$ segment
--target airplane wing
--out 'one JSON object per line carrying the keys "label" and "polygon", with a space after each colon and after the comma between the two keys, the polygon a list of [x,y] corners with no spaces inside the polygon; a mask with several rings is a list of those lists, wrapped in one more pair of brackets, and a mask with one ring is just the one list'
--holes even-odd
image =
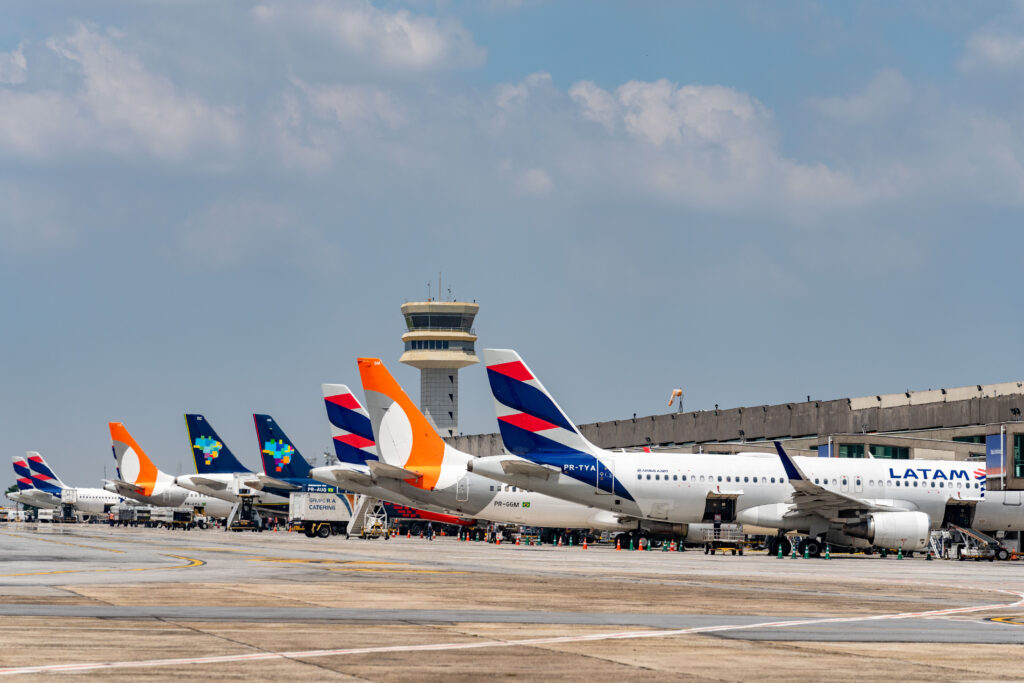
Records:
{"label": "airplane wing", "polygon": [[58,497],[40,490],[32,489],[27,489],[19,492],[21,495],[21,502],[30,504],[36,507],[46,507],[51,506],[55,507],[61,505],[61,499]]}
{"label": "airplane wing", "polygon": [[811,481],[785,451],[780,442],[774,441],[775,446],[788,478],[795,491],[790,500],[793,506],[787,517],[815,514],[828,518],[833,517],[840,510],[877,511],[896,511],[904,508],[850,496],[827,489]]}
{"label": "airplane wing", "polygon": [[512,475],[519,474],[532,477],[540,478],[546,480],[554,474],[561,473],[558,468],[518,459],[508,459],[500,462],[503,471],[507,474]]}
{"label": "airplane wing", "polygon": [[367,464],[373,474],[380,477],[404,480],[407,479],[418,479],[422,477],[421,473],[409,470],[377,461],[368,461]]}
{"label": "airplane wing", "polygon": [[264,474],[257,473],[253,479],[249,479],[243,482],[248,486],[257,490],[261,490],[267,487],[292,490],[300,490],[301,486],[291,484],[282,480],[271,477]]}

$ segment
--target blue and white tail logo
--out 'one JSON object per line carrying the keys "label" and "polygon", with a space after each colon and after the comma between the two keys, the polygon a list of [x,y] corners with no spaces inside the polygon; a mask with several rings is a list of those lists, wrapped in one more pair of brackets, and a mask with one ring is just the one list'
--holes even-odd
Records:
{"label": "blue and white tail logo", "polygon": [[270,415],[255,414],[254,418],[264,469],[268,475],[285,479],[300,479],[308,477],[310,466],[301,454],[294,446],[291,441]]}
{"label": "blue and white tail logo", "polygon": [[371,423],[368,413],[348,387],[341,384],[323,384],[322,389],[327,413],[331,426],[332,440],[339,462],[364,465],[369,460],[375,461],[379,459]]}
{"label": "blue and white tail logo", "polygon": [[483,353],[503,441],[510,452],[525,457],[535,453],[593,453],[596,449],[580,433],[515,351],[505,350],[484,349]]}
{"label": "blue and white tail logo", "polygon": [[197,414],[186,414],[185,418],[197,473],[201,474],[212,473],[229,473],[246,472],[247,468],[237,459],[229,448],[217,434],[204,416]]}
{"label": "blue and white tail logo", "polygon": [[38,452],[30,452],[27,453],[28,465],[35,488],[59,497],[64,485]]}

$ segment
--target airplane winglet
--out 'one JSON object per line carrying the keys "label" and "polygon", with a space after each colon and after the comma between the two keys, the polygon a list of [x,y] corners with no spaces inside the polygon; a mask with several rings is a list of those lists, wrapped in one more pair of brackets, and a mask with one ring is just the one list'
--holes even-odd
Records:
{"label": "airplane winglet", "polygon": [[774,445],[777,451],[787,476],[790,481],[804,481],[805,478],[800,470],[792,460],[779,441],[773,441]]}

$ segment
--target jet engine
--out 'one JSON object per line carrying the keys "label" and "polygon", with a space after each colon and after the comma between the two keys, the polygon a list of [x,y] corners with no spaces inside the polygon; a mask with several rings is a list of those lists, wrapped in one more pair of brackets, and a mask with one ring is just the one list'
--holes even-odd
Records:
{"label": "jet engine", "polygon": [[852,537],[866,539],[876,546],[884,548],[902,548],[906,550],[920,550],[928,547],[930,531],[930,519],[926,513],[914,511],[902,511],[898,512],[877,512],[869,514],[866,518],[854,524],[845,524],[842,531]]}

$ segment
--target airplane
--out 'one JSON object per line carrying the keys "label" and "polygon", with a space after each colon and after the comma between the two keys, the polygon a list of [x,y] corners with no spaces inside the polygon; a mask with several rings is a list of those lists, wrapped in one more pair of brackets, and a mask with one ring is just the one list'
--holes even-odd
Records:
{"label": "airplane", "polygon": [[473,520],[450,515],[441,507],[421,504],[390,489],[379,486],[375,483],[373,468],[379,467],[380,462],[368,413],[347,385],[339,384],[322,384],[322,390],[326,410],[331,427],[332,439],[339,462],[335,465],[313,468],[310,473],[311,477],[325,483],[338,485],[346,489],[383,502],[389,518],[420,519],[453,525],[468,526],[473,524]]}
{"label": "airplane", "polygon": [[501,436],[508,454],[476,458],[468,464],[471,471],[496,480],[625,515],[669,525],[690,540],[694,529],[707,533],[707,522],[740,523],[777,529],[779,534],[770,541],[770,552],[791,551],[785,530],[807,533],[799,552],[818,556],[826,542],[837,546],[924,549],[931,531],[949,521],[981,529],[1024,529],[1024,506],[1005,504],[1002,492],[985,492],[985,469],[968,462],[919,460],[905,461],[788,456],[780,443],[775,454],[716,455],[609,451],[595,446],[582,435],[515,350],[484,349],[483,354],[497,414]]}
{"label": "airplane", "polygon": [[415,501],[418,506],[428,505],[445,509],[452,513],[500,523],[520,524],[541,527],[612,530],[624,530],[633,527],[634,520],[622,520],[618,515],[524,490],[516,486],[503,486],[467,471],[467,465],[474,457],[446,444],[388,371],[379,358],[359,358],[358,365],[380,458],[378,462],[368,461],[372,482]]}
{"label": "airplane", "polygon": [[124,498],[101,488],[79,487],[70,487],[63,483],[38,452],[30,451],[24,457],[13,456],[14,468],[19,477],[18,481],[19,489],[23,486],[29,486],[34,493],[23,493],[21,501],[37,507],[57,508],[67,501],[75,510],[84,514],[100,514],[109,512],[112,507],[124,503]]}
{"label": "airplane", "polygon": [[334,493],[340,498],[351,515],[355,496],[347,495],[334,484],[318,481],[310,477],[311,466],[271,416],[263,414],[253,414],[262,461],[266,475],[285,483],[296,491],[323,493]]}
{"label": "airplane", "polygon": [[297,486],[269,476],[251,471],[238,460],[227,445],[217,434],[204,416],[196,414],[185,414],[186,425],[197,473],[177,476],[174,482],[186,489],[234,503],[239,502],[239,493],[252,494],[254,505],[266,512],[280,511],[286,514],[289,502],[288,493],[293,490],[298,490]]}
{"label": "airplane", "polygon": [[192,491],[176,484],[173,476],[162,471],[154,464],[129,433],[122,423],[110,422],[109,426],[118,473],[121,478],[109,481],[105,488],[142,503],[163,507],[201,507],[207,515],[217,518],[225,518],[230,514],[233,504],[224,500]]}

